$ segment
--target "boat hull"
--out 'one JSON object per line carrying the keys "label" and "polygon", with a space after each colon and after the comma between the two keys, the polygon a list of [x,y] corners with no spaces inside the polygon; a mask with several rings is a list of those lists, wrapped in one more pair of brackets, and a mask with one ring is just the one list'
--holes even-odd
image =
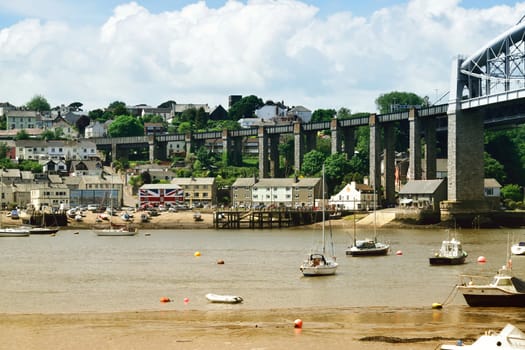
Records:
{"label": "boat hull", "polygon": [[331,275],[335,275],[337,268],[337,266],[332,266],[328,267],[326,266],[319,266],[313,267],[309,266],[305,267],[303,265],[300,269],[304,276],[307,277],[324,276]]}
{"label": "boat hull", "polygon": [[371,248],[361,249],[354,247],[351,248],[346,250],[346,255],[355,256],[353,257],[366,256],[380,256],[387,255],[389,251],[389,246],[384,246],[386,247],[381,247]]}
{"label": "boat hull", "polygon": [[511,253],[514,255],[525,255],[525,246],[523,242],[519,242],[521,243],[513,245],[511,247]]}
{"label": "boat hull", "polygon": [[243,298],[239,296],[229,295],[220,295],[211,293],[207,293],[209,294],[206,294],[206,299],[213,303],[217,303],[236,304],[243,302]]}
{"label": "boat hull", "polygon": [[33,235],[38,235],[53,234],[58,232],[60,230],[57,228],[31,228],[30,230],[30,234]]}
{"label": "boat hull", "polygon": [[446,257],[442,257],[436,256],[438,257],[433,257],[429,258],[429,261],[430,265],[457,265],[464,264],[466,259],[466,256],[458,257],[454,258]]}
{"label": "boat hull", "polygon": [[26,237],[30,235],[30,233],[29,229],[9,228],[2,228],[4,229],[0,229],[0,237]]}
{"label": "boat hull", "polygon": [[458,287],[462,293],[467,304],[472,307],[525,307],[525,293],[509,293],[498,290],[484,289],[476,290],[466,287]]}

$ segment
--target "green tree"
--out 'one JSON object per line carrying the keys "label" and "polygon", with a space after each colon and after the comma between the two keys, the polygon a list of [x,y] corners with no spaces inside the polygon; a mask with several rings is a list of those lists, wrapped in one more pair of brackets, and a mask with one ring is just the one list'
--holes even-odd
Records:
{"label": "green tree", "polygon": [[144,128],[141,122],[136,118],[132,116],[128,115],[123,115],[118,117],[109,125],[108,130],[108,135],[111,137],[136,136],[144,136]]}
{"label": "green tree", "polygon": [[124,102],[120,101],[115,101],[111,103],[110,104],[106,110],[106,112],[110,113],[113,117],[108,119],[114,119],[114,117],[119,116],[125,115],[129,115],[129,113]]}
{"label": "green tree", "polygon": [[402,92],[394,91],[389,93],[383,94],[378,97],[375,102],[380,114],[384,114],[407,109],[407,108],[403,106],[421,106],[425,105],[425,99],[413,93],[407,92]]}
{"label": "green tree", "polygon": [[55,138],[55,133],[50,129],[46,129],[41,133],[40,138],[43,140],[54,140]]}
{"label": "green tree", "polygon": [[77,112],[82,111],[82,108],[83,104],[79,102],[74,102],[70,104],[69,104],[68,108],[73,111]]}
{"label": "green tree", "polygon": [[343,107],[337,111],[337,116],[336,114],[337,119],[349,119],[352,117],[350,109]]}
{"label": "green tree", "polygon": [[16,140],[26,140],[30,138],[30,137],[26,130],[25,129],[21,129],[23,130],[18,131],[15,137],[13,138]]}
{"label": "green tree", "polygon": [[0,144],[0,159],[10,158],[8,156],[9,151],[10,153],[10,147],[6,144],[8,143],[3,142],[1,143]]}
{"label": "green tree", "polygon": [[178,128],[178,133],[184,133],[191,132],[192,129],[191,124],[190,122],[181,122]]}
{"label": "green tree", "polygon": [[254,116],[255,111],[264,105],[262,99],[254,95],[243,97],[243,98],[231,106],[228,112],[230,119],[234,120],[238,120],[244,118],[249,118]]}
{"label": "green tree", "polygon": [[39,164],[38,161],[32,160],[24,160],[19,163],[19,169],[25,171],[30,171],[33,173],[42,173],[43,169],[43,165]]}
{"label": "green tree", "polygon": [[515,202],[522,201],[524,197],[522,188],[518,185],[514,184],[509,184],[502,187],[501,190],[502,197],[506,200],[511,200]]}
{"label": "green tree", "polygon": [[108,119],[105,119],[104,111],[101,109],[94,109],[96,110],[91,110],[88,114],[90,120],[102,122],[104,122]]}
{"label": "green tree", "polygon": [[51,109],[50,105],[46,99],[42,96],[40,95],[36,95],[26,104],[26,108],[30,110],[41,112],[46,111],[50,111]]}
{"label": "green tree", "polygon": [[333,119],[337,114],[337,112],[333,109],[320,109],[316,110],[312,113],[311,122],[316,122],[329,121]]}
{"label": "green tree", "polygon": [[502,164],[490,156],[490,154],[484,151],[484,168],[485,178],[494,178],[500,183],[505,183],[506,177],[505,169]]}
{"label": "green tree", "polygon": [[301,167],[301,172],[306,176],[312,176],[317,175],[322,171],[322,166],[326,158],[326,156],[321,152],[316,150],[312,150],[304,155],[303,160]]}
{"label": "green tree", "polygon": [[325,166],[325,175],[327,183],[328,189],[328,193],[333,193],[334,189],[342,185],[345,175],[350,172],[351,168],[350,162],[348,161],[343,153],[336,153],[327,157],[324,162]]}

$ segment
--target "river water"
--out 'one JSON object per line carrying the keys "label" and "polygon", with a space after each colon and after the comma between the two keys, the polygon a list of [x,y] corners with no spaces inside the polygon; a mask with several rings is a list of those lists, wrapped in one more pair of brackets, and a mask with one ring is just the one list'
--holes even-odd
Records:
{"label": "river water", "polygon": [[[204,296],[208,293],[241,295],[245,301],[236,307],[251,309],[322,306],[337,307],[372,306],[426,307],[435,302],[443,302],[450,294],[462,273],[492,276],[507,260],[508,242],[525,237],[525,229],[460,230],[455,233],[469,255],[466,264],[458,266],[429,266],[428,259],[448,236],[444,229],[382,229],[377,231],[381,240],[391,242],[392,253],[382,257],[346,257],[344,251],[352,239],[352,228],[332,230],[339,267],[335,276],[307,278],[300,273],[299,266],[309,251],[320,239],[319,229],[304,228],[278,230],[150,230],[133,237],[100,237],[88,230],[75,231],[62,230],[55,236],[34,236],[19,238],[0,238],[1,261],[0,268],[0,312],[9,313],[103,312],[143,310],[187,309],[210,310],[234,306],[208,303]],[[516,275],[525,277],[525,257],[513,257],[513,269]],[[359,238],[374,236],[371,230],[358,228],[357,234]],[[461,295],[457,295],[450,304],[466,305]],[[159,300],[165,296],[174,302],[162,305]],[[484,264],[477,263],[477,257],[483,255],[488,261]],[[217,260],[223,260],[225,264],[217,264]]]}

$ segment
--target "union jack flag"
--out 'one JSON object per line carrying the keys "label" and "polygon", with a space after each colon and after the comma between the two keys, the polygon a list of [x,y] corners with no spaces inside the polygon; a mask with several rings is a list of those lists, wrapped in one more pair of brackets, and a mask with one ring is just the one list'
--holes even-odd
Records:
{"label": "union jack flag", "polygon": [[176,187],[178,188],[158,188],[144,189],[140,189],[139,196],[140,204],[156,204],[173,203],[185,200],[184,199],[184,193],[183,189]]}

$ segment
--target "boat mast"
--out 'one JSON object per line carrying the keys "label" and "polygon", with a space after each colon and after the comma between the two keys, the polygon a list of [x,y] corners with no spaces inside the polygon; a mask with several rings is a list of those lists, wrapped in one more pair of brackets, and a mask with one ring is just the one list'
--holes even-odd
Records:
{"label": "boat mast", "polygon": [[325,202],[325,166],[323,162],[322,169],[322,253],[325,254]]}

